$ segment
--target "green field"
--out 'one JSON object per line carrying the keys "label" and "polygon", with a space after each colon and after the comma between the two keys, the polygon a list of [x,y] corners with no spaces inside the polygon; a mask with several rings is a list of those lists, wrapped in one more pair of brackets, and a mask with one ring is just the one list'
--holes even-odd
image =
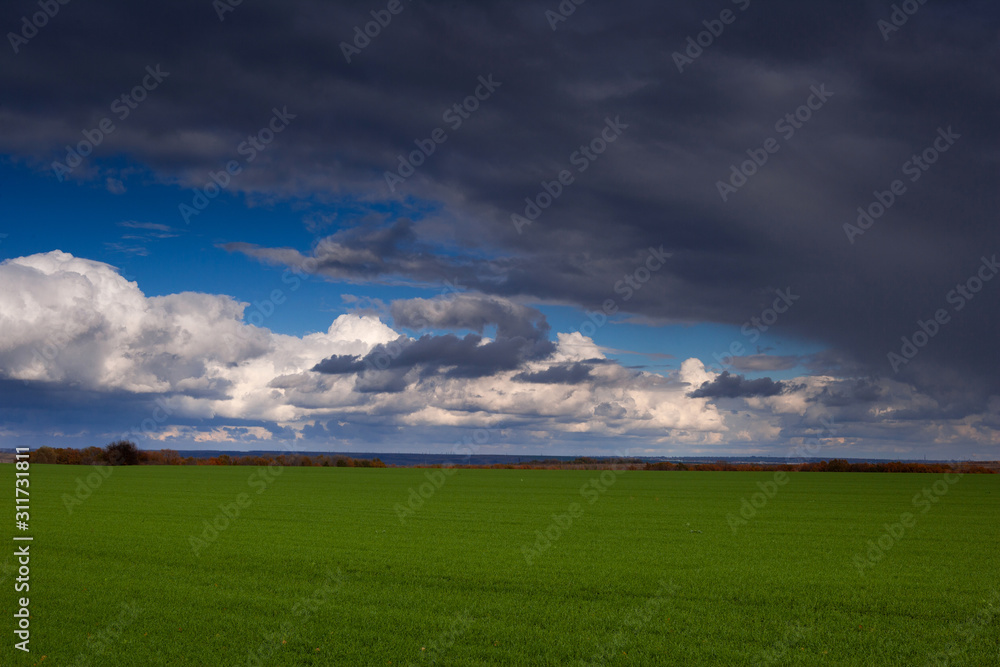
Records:
{"label": "green field", "polygon": [[[682,665],[998,665],[1000,655],[1000,475],[964,476],[949,484],[939,475],[793,473],[771,498],[752,495],[775,474],[731,472],[606,472],[601,492],[589,485],[600,471],[462,470],[452,476],[401,523],[398,512],[429,471],[406,469],[285,468],[278,477],[261,477],[253,467],[118,467],[69,512],[65,501],[94,467],[31,466],[31,593],[15,595],[13,547],[0,558],[6,638],[0,663],[14,665]],[[30,596],[31,654],[14,650],[12,610],[19,595]],[[219,504],[239,504],[240,493],[245,506],[213,540],[203,522],[223,519]],[[744,498],[762,506],[749,521],[732,528]],[[882,536],[877,562],[857,565]],[[572,525],[556,528],[552,514],[569,515],[574,502]],[[13,465],[0,467],[9,489],[14,483]],[[13,520],[4,523],[3,538],[12,545]],[[536,530],[554,537],[546,550]],[[913,519],[895,526],[908,511]]]}

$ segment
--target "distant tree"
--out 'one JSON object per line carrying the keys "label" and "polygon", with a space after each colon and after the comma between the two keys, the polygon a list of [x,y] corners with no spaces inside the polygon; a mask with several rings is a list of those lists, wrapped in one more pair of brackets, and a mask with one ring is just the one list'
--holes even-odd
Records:
{"label": "distant tree", "polygon": [[159,453],[163,463],[167,465],[178,465],[182,463],[182,460],[177,451],[168,449],[162,449]]}
{"label": "distant tree", "polygon": [[108,465],[138,465],[140,461],[139,451],[135,443],[125,440],[110,443],[105,449]]}
{"label": "distant tree", "polygon": [[57,451],[51,447],[43,446],[36,450],[31,455],[31,463],[50,463],[54,464],[57,463]]}
{"label": "distant tree", "polygon": [[107,463],[107,454],[105,450],[97,446],[89,446],[81,452],[81,464],[86,465],[101,465]]}
{"label": "distant tree", "polygon": [[852,470],[851,464],[847,461],[843,459],[831,459],[826,465],[826,471],[831,472],[847,472]]}

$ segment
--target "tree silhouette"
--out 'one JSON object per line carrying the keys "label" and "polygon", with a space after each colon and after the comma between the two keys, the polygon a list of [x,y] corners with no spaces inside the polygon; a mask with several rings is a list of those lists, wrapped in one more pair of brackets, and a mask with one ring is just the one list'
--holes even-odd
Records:
{"label": "tree silhouette", "polygon": [[140,460],[139,451],[135,443],[125,440],[121,440],[112,443],[106,446],[105,451],[107,459],[109,465],[138,465]]}

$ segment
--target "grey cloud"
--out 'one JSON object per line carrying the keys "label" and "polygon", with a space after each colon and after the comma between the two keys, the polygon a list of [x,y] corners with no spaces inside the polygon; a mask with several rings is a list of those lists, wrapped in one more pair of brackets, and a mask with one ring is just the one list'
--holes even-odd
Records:
{"label": "grey cloud", "polygon": [[834,385],[824,387],[821,393],[808,399],[817,401],[825,405],[841,407],[857,404],[868,404],[876,401],[883,397],[884,391],[877,381],[862,378],[838,383]]}
{"label": "grey cloud", "polygon": [[[413,3],[353,63],[345,63],[336,45],[369,17],[369,3],[312,1],[242,3],[222,24],[204,0],[154,4],[108,1],[92,13],[69,8],[15,58],[8,50],[0,81],[7,94],[0,104],[0,150],[45,169],[150,65],[161,63],[171,74],[87,163],[129,155],[163,182],[195,187],[235,156],[237,143],[261,126],[274,106],[286,105],[299,118],[235,183],[232,191],[302,203],[307,216],[337,230],[311,248],[266,248],[241,241],[225,247],[263,261],[301,267],[315,257],[315,272],[335,280],[433,282],[457,279],[472,289],[509,298],[532,297],[593,308],[616,296],[615,285],[638,267],[640,249],[663,244],[676,253],[669,263],[619,308],[653,322],[715,322],[739,326],[768,308],[774,289],[792,285],[802,298],[774,325],[774,332],[832,348],[834,356],[815,365],[863,376],[891,372],[885,356],[946,302],[947,292],[973,274],[981,254],[997,250],[995,164],[1000,131],[990,110],[997,108],[1000,74],[995,66],[1000,15],[997,5],[977,2],[926,3],[890,41],[883,41],[876,24],[890,8],[874,0],[754,2],[688,70],[679,74],[670,56],[715,13],[702,6],[632,0],[612,5],[587,3],[553,34],[540,7],[508,2]],[[984,360],[993,358],[1000,317],[995,291],[985,291],[898,375],[948,404],[978,410],[1000,390],[1000,378]],[[804,102],[811,85],[826,84],[835,95],[728,202],[722,203],[715,184],[774,132],[775,121]],[[849,243],[842,228],[902,174],[900,167],[948,125],[963,136],[866,234]],[[569,156],[616,114],[631,126],[521,235],[509,219],[569,164]],[[394,194],[385,188],[384,173],[436,127],[448,128],[449,138]],[[504,85],[455,131],[444,123],[441,112],[471,93],[478,76],[493,74]],[[341,206],[359,206],[385,214],[385,230],[361,223],[365,215],[330,218]],[[5,23],[13,26],[32,3],[10,3]],[[953,397],[972,387],[979,401]],[[234,227],[227,238],[242,241],[243,230]],[[130,191],[137,177],[122,177]]]}
{"label": "grey cloud", "polygon": [[605,402],[597,405],[594,410],[595,417],[614,420],[619,419],[624,419],[627,414],[626,408],[616,403]]}
{"label": "grey cloud", "polygon": [[592,379],[590,366],[579,362],[571,364],[555,365],[537,372],[523,372],[514,376],[514,381],[543,384],[581,384]]}
{"label": "grey cloud", "polygon": [[360,357],[352,355],[336,355],[322,361],[315,366],[312,370],[316,372],[331,374],[344,374],[359,373],[365,369],[365,365]]}
{"label": "grey cloud", "polygon": [[799,358],[795,356],[780,355],[756,354],[745,356],[738,356],[728,359],[729,363],[735,370],[745,372],[761,372],[787,370],[794,368],[799,364]]}
{"label": "grey cloud", "polygon": [[467,329],[482,333],[487,326],[496,325],[498,338],[521,337],[535,339],[547,335],[550,329],[541,311],[505,299],[478,294],[458,294],[453,296],[430,299],[414,299],[395,301],[390,305],[390,314],[398,326],[414,329],[431,328],[454,329]]}
{"label": "grey cloud", "polygon": [[497,326],[496,340],[486,340],[477,332],[460,337],[454,334],[436,335],[427,334],[413,340],[402,337],[388,345],[377,345],[366,355],[359,357],[340,355],[321,361],[311,370],[328,374],[360,374],[357,383],[359,391],[401,391],[415,376],[407,371],[417,369],[421,378],[439,374],[453,378],[475,378],[516,369],[526,362],[547,358],[555,351],[555,345],[547,338],[550,328],[543,315],[535,309],[493,297],[463,294],[449,298],[396,301],[390,304],[390,310],[399,326],[471,329],[481,332],[488,326]]}
{"label": "grey cloud", "polygon": [[748,380],[743,375],[731,375],[728,371],[724,371],[712,381],[703,383],[700,387],[687,395],[692,398],[734,398],[764,396],[773,396],[783,393],[786,389],[785,383],[767,378]]}

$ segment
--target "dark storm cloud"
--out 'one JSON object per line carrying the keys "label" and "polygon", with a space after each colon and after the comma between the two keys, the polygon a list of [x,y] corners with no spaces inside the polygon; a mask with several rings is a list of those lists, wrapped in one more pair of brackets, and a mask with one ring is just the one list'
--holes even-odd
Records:
{"label": "dark storm cloud", "polygon": [[850,406],[856,404],[869,404],[882,398],[884,391],[877,383],[869,379],[858,379],[839,383],[824,387],[820,394],[810,399],[821,403],[826,406],[841,407]]}
{"label": "dark storm cloud", "polygon": [[[242,3],[220,23],[208,1],[162,3],[105,2],[95,9],[71,3],[0,69],[0,84],[8,93],[0,104],[0,150],[46,167],[108,111],[113,99],[140,82],[145,66],[160,64],[171,75],[125,120],[74,177],[113,155],[128,154],[166,181],[199,186],[234,155],[238,143],[264,125],[274,107],[288,107],[297,119],[232,187],[261,197],[300,197],[319,214],[336,203],[393,199],[417,222],[388,221],[383,228],[342,229],[311,248],[277,249],[234,243],[226,247],[259,259],[298,267],[315,257],[315,271],[334,279],[440,281],[457,278],[471,289],[507,297],[528,296],[594,308],[615,295],[616,284],[641,266],[647,248],[664,246],[675,253],[668,264],[618,307],[653,321],[709,321],[741,325],[771,308],[775,290],[790,287],[802,298],[777,318],[773,331],[830,346],[841,367],[906,380],[944,398],[967,389],[980,401],[952,400],[975,410],[1000,383],[991,365],[1000,318],[1000,280],[989,285],[896,375],[886,359],[938,309],[949,308],[948,294],[976,274],[982,256],[1000,252],[996,152],[1000,132],[992,112],[1000,101],[1000,73],[996,68],[1000,10],[986,2],[927,3],[886,41],[876,25],[893,11],[888,1],[754,2],[681,74],[671,56],[724,7],[650,2],[586,3],[553,32],[543,14],[556,3],[411,3],[348,65],[338,45],[369,19],[370,3]],[[779,137],[780,149],[724,203],[715,185],[770,137]],[[383,174],[440,126],[449,137],[391,194]],[[520,235],[509,220],[566,168],[575,179]],[[853,244],[843,229],[899,178],[907,189]],[[492,348],[488,354],[457,338],[421,343],[418,350],[482,357],[482,367],[531,355]],[[811,87],[825,85],[832,95],[791,138],[782,138],[774,123],[807,102]],[[616,118],[629,127],[580,173],[570,157]],[[902,170],[904,163],[933,144],[940,128],[961,136],[914,182]],[[454,129],[442,113],[475,92],[479,77],[492,75],[501,85]],[[35,2],[11,2],[3,8],[0,23],[13,29]]]}
{"label": "dark storm cloud", "polygon": [[753,380],[749,380],[741,375],[734,375],[725,370],[712,381],[705,382],[697,389],[687,394],[692,398],[734,398],[778,395],[786,391],[786,384],[766,377]]}
{"label": "dark storm cloud", "polygon": [[329,374],[346,374],[359,373],[365,369],[365,365],[359,356],[353,355],[335,355],[317,364],[312,370],[317,372]]}
{"label": "dark storm cloud", "polygon": [[478,274],[467,261],[437,256],[430,245],[419,241],[410,220],[403,219],[387,224],[369,221],[360,226],[340,231],[318,241],[309,256],[291,248],[267,248],[241,242],[220,244],[227,251],[240,253],[269,264],[290,266],[301,272],[317,274],[327,278],[351,281],[363,281],[401,279],[437,283],[448,281],[459,285],[466,281],[479,282]]}
{"label": "dark storm cloud", "polygon": [[[554,344],[546,340],[532,340],[521,337],[503,338],[484,343],[482,336],[472,333],[460,338],[452,333],[438,336],[425,335],[415,340],[399,343],[395,346],[378,345],[364,357],[332,357],[317,364],[312,371],[331,374],[349,374],[362,373],[363,377],[419,367],[422,376],[432,375],[442,371],[446,377],[476,378],[491,375],[500,371],[516,369],[526,361],[548,357],[555,349]],[[406,386],[397,372],[393,386],[400,392]]]}
{"label": "dark storm cloud", "polygon": [[444,329],[468,329],[482,333],[487,326],[496,326],[498,339],[520,337],[534,340],[546,338],[550,328],[543,314],[538,310],[500,298],[474,294],[459,294],[454,296],[431,299],[414,299],[394,301],[390,306],[390,313],[397,326],[413,329],[433,328]]}
{"label": "dark storm cloud", "polygon": [[[446,298],[394,301],[389,308],[397,325],[409,328],[470,329],[480,332],[467,334],[461,337],[451,333],[443,335],[426,334],[416,339],[402,337],[391,343],[377,345],[365,356],[336,355],[321,362],[311,370],[327,374],[360,374],[355,389],[364,392],[398,392],[406,388],[411,378],[409,371],[415,368],[420,378],[438,374],[453,378],[477,378],[515,369],[528,361],[544,359],[555,351],[555,345],[547,338],[550,328],[541,311],[495,297],[461,294]],[[480,334],[489,326],[496,326],[496,340],[487,340]]]}
{"label": "dark storm cloud", "polygon": [[762,372],[771,371],[788,370],[796,367],[800,361],[798,357],[785,355],[754,354],[756,355],[741,356],[733,357],[728,360],[730,365],[737,371],[750,372]]}
{"label": "dark storm cloud", "polygon": [[[142,448],[157,449],[164,445],[154,438],[169,426],[203,425],[204,419],[183,416],[174,401],[180,398],[200,397],[201,392],[169,393],[145,393],[117,390],[92,390],[57,382],[27,381],[0,379],[0,402],[4,407],[4,425],[30,437],[38,436],[38,444],[52,445],[53,432],[74,440],[81,446],[103,445],[112,440],[124,437],[137,442]],[[265,422],[234,419],[229,423],[262,426],[275,432],[288,430]]]}

